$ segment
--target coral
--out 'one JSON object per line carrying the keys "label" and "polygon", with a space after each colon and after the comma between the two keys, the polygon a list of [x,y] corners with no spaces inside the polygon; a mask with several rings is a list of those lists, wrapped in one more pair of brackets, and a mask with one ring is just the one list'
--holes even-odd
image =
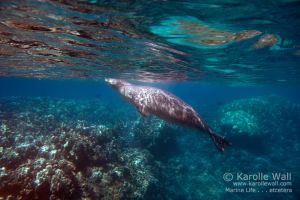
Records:
{"label": "coral", "polygon": [[298,128],[296,121],[299,120],[300,111],[299,105],[293,103],[285,99],[278,96],[270,96],[265,96],[246,99],[240,99],[224,105],[220,110],[219,119],[215,122],[217,130],[219,128],[221,129],[219,131],[232,134],[237,133],[245,133],[249,135],[262,135],[278,133],[284,133],[286,129],[295,130]]}
{"label": "coral", "polygon": [[[14,97],[0,98],[0,116],[1,126],[6,128],[0,129],[0,199],[201,199],[209,196],[214,199],[222,199],[224,195],[224,188],[229,185],[221,179],[224,172],[248,172],[269,170],[274,171],[279,171],[283,169],[293,172],[293,176],[298,177],[297,168],[299,149],[299,144],[295,141],[299,140],[300,106],[283,98],[276,96],[259,97],[235,100],[221,106],[218,115],[213,113],[214,119],[207,119],[217,133],[226,135],[234,143],[225,154],[221,154],[212,146],[211,141],[197,131],[192,131],[169,124],[155,117],[143,118],[136,112],[130,113],[126,107],[113,111],[104,101],[39,98],[28,98]],[[117,121],[115,115],[122,119]]]}
{"label": "coral", "polygon": [[150,162],[151,157],[148,151],[136,148],[127,147],[123,141],[126,136],[121,125],[117,123],[113,126],[108,123],[104,125],[100,123],[98,118],[104,115],[108,108],[101,101],[101,106],[95,101],[77,101],[61,99],[33,98],[19,98],[12,97],[0,99],[1,116],[0,165],[0,197],[18,199],[80,199],[84,198],[97,199],[141,199],[156,182],[153,172],[154,164]]}
{"label": "coral", "polygon": [[146,118],[142,117],[137,118],[137,120],[132,123],[131,129],[131,133],[133,136],[135,141],[137,141],[140,143],[139,146],[143,146],[145,148],[151,148],[151,146],[155,145],[157,139],[159,139],[162,131],[163,131],[163,129],[167,128],[168,124],[164,121],[156,117],[152,116]]}
{"label": "coral", "polygon": [[252,135],[259,134],[258,123],[258,121],[255,115],[251,115],[248,113],[242,110],[237,110],[235,111],[229,111],[224,113],[221,119],[221,126],[223,127],[230,126],[230,128],[236,129],[238,133],[247,133]]}

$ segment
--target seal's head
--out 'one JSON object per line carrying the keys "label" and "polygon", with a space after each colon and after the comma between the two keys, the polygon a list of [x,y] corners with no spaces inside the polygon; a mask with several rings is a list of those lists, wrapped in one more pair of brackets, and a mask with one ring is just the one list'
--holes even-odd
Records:
{"label": "seal's head", "polygon": [[118,89],[123,86],[126,85],[130,84],[125,81],[119,79],[105,78],[105,81],[113,87],[113,88]]}

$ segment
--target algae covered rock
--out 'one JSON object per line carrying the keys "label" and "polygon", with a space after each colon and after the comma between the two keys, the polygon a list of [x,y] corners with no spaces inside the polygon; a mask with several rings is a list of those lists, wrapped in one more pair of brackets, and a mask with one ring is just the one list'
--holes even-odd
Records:
{"label": "algae covered rock", "polygon": [[246,134],[250,136],[272,134],[276,133],[285,134],[286,130],[296,130],[298,126],[296,121],[299,120],[300,113],[300,109],[299,105],[279,96],[269,95],[270,96],[265,96],[243,99],[239,99],[224,105],[221,107],[219,117],[215,122],[219,124],[220,131],[229,134]]}
{"label": "algae covered rock", "polygon": [[155,165],[148,151],[138,148],[132,148],[125,143],[127,136],[127,128],[114,121],[110,123],[103,120],[113,118],[105,105],[93,100],[50,99],[46,98],[27,98],[7,97],[0,99],[0,108],[1,112],[0,119],[1,124],[0,135],[0,199],[123,199],[141,199],[156,185],[157,181],[154,175]]}
{"label": "algae covered rock", "polygon": [[221,120],[221,127],[223,127],[225,129],[227,127],[231,128],[237,131],[237,133],[241,133],[250,134],[252,135],[259,134],[258,120],[255,116],[248,113],[242,110],[237,110],[235,111],[228,111],[223,114]]}
{"label": "algae covered rock", "polygon": [[135,141],[139,143],[138,145],[142,146],[146,148],[150,148],[154,145],[156,144],[156,140],[160,139],[161,133],[168,125],[166,122],[161,119],[160,119],[156,117],[152,116],[145,118],[141,117],[137,118],[137,120],[133,122],[133,126],[131,128],[131,132],[133,135]]}

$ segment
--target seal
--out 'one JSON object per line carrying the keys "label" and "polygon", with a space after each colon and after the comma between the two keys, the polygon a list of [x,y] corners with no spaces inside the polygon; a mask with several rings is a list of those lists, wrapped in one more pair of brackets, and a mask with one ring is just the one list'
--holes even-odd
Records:
{"label": "seal", "polygon": [[109,78],[104,80],[109,84],[121,94],[126,99],[135,106],[142,116],[147,116],[151,114],[155,115],[167,121],[193,128],[197,129],[208,134],[218,149],[223,152],[225,147],[232,144],[222,136],[218,135],[202,120],[200,116],[192,107],[187,104],[182,100],[174,95],[170,93],[157,88],[152,87],[142,86],[135,85],[119,79],[113,79]]}

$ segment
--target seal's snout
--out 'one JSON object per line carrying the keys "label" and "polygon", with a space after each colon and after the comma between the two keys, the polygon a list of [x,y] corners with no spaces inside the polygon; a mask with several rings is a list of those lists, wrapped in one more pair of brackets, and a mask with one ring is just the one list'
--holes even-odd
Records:
{"label": "seal's snout", "polygon": [[106,82],[114,88],[118,88],[122,86],[123,85],[124,85],[122,81],[118,79],[109,78],[105,78],[105,82]]}
{"label": "seal's snout", "polygon": [[111,85],[117,84],[115,83],[118,82],[114,79],[109,78],[105,78],[105,82],[106,82]]}
{"label": "seal's snout", "polygon": [[119,88],[125,85],[129,85],[130,84],[125,81],[118,79],[109,78],[105,78],[105,81],[114,88]]}

